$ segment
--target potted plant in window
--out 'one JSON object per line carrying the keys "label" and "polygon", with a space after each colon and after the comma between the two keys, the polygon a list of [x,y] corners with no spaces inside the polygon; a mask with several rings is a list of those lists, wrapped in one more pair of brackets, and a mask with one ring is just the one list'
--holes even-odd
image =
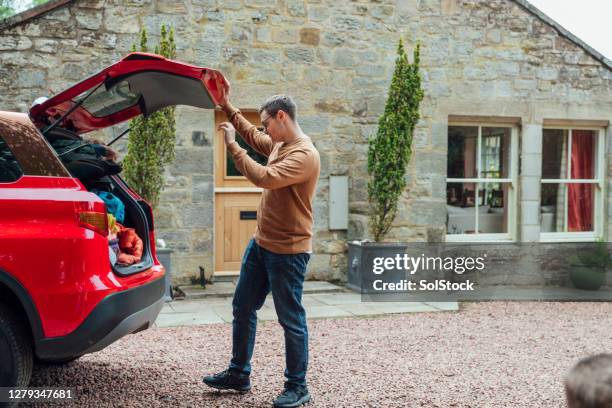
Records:
{"label": "potted plant in window", "polygon": [[377,252],[404,251],[406,246],[385,244],[381,243],[391,227],[397,213],[399,197],[406,187],[405,172],[411,156],[412,140],[415,126],[419,119],[419,107],[424,95],[419,69],[420,46],[418,42],[414,50],[414,60],[410,65],[401,39],[400,38],[394,71],[384,112],[379,119],[377,135],[369,141],[368,158],[368,173],[370,177],[368,184],[368,197],[370,204],[370,230],[376,242],[354,241],[349,243],[349,266],[347,287],[359,291],[362,283],[362,268],[370,268],[370,260]]}
{"label": "potted plant in window", "polygon": [[606,273],[611,264],[610,259],[610,254],[606,243],[602,239],[593,246],[576,254],[570,258],[570,279],[575,287],[579,289],[590,290],[597,290],[602,286],[605,281]]}

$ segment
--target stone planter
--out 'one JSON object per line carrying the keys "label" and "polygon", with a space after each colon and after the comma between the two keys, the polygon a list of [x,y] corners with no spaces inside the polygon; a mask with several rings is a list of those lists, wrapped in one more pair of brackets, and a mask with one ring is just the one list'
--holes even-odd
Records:
{"label": "stone planter", "polygon": [[172,279],[171,256],[173,250],[166,248],[161,248],[156,250],[158,261],[164,266],[165,270],[165,284],[164,282],[165,289],[165,293],[164,298],[166,302],[172,301]]}
{"label": "stone planter", "polygon": [[[407,244],[397,243],[381,243],[364,241],[353,241],[348,243],[348,263],[347,286],[349,289],[360,292],[362,291],[362,285],[365,283],[370,285],[373,280],[372,270],[374,257],[392,257],[399,253],[404,253],[407,248]],[[404,278],[404,271],[397,271],[398,276],[395,276],[387,274],[387,279],[399,281]]]}
{"label": "stone planter", "polygon": [[590,266],[576,265],[572,265],[570,272],[570,279],[576,288],[586,290],[599,290],[605,281],[606,273],[605,269]]}

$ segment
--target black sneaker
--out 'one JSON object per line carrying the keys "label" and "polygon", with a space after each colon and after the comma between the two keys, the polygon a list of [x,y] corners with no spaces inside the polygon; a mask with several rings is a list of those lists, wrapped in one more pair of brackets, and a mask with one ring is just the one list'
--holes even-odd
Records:
{"label": "black sneaker", "polygon": [[287,408],[298,407],[310,401],[310,395],[308,390],[306,386],[291,385],[285,384],[285,388],[281,395],[274,400],[273,406],[279,408]]}
{"label": "black sneaker", "polygon": [[210,387],[221,390],[232,389],[241,392],[248,392],[251,388],[250,379],[249,375],[237,373],[228,369],[227,369],[219,373],[209,376],[205,376],[202,381]]}

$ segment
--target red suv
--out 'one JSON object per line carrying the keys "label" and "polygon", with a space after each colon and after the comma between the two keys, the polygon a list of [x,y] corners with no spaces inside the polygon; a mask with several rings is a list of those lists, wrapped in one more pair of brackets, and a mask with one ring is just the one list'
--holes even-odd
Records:
{"label": "red suv", "polygon": [[[29,382],[34,359],[49,362],[65,362],[102,349],[123,336],[146,329],[155,321],[163,305],[164,285],[164,268],[156,258],[153,219],[150,206],[121,179],[117,165],[106,160],[58,153],[56,144],[67,141],[86,146],[81,134],[111,126],[142,114],[146,116],[164,107],[180,104],[212,109],[218,101],[218,87],[225,79],[218,71],[176,62],[153,54],[133,53],[118,62],[61,93],[31,108],[29,115],[0,111],[0,386],[26,386]],[[142,255],[137,263],[124,265],[110,261],[107,205],[98,195],[90,191],[101,188],[111,191],[124,205],[123,226],[133,228],[142,241]]]}

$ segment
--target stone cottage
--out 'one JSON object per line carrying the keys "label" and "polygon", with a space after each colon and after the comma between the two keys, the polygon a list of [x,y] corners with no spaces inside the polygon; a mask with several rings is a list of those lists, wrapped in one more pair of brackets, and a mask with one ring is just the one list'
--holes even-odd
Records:
{"label": "stone cottage", "polygon": [[[414,135],[414,153],[407,172],[408,187],[401,198],[400,211],[387,239],[405,241],[449,241],[522,242],[589,241],[612,238],[610,119],[612,115],[612,63],[524,0],[361,0],[340,2],[328,0],[56,0],[0,22],[0,109],[26,111],[36,97],[55,94],[126,55],[144,26],[154,41],[162,24],[170,24],[176,30],[177,60],[220,69],[232,83],[235,104],[257,121],[257,108],[269,94],[288,93],[297,99],[299,123],[321,152],[322,170],[315,206],[315,245],[308,276],[342,281],[347,276],[346,241],[367,238],[367,140],[376,133],[377,119],[383,110],[399,38],[403,38],[410,52],[418,40],[422,45],[421,66],[425,93],[420,120]],[[231,274],[238,269],[242,249],[252,231],[259,190],[240,176],[227,158],[215,125],[225,117],[218,112],[182,107],[177,110],[176,161],[167,171],[167,182],[156,216],[157,236],[174,249],[173,267],[176,280],[187,281],[203,267],[207,275]],[[118,134],[126,125],[108,131],[106,138]]]}

